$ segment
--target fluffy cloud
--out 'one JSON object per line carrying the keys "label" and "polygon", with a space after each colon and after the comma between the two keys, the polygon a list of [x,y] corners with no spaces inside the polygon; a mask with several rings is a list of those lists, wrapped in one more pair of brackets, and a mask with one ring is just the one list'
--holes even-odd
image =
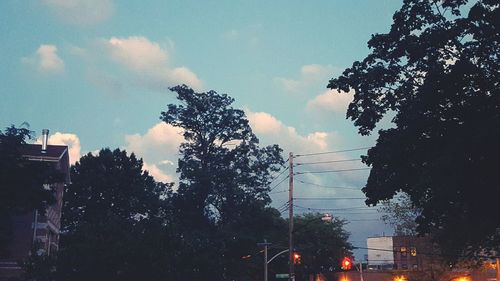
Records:
{"label": "fluffy cloud", "polygon": [[197,90],[202,90],[202,83],[195,73],[186,67],[172,67],[169,63],[169,55],[167,50],[163,48],[157,43],[151,41],[144,37],[136,36],[125,38],[113,37],[103,42],[107,53],[115,63],[123,66],[134,75],[141,84],[151,89],[159,89],[164,90],[166,86],[181,84],[186,84]]}
{"label": "fluffy cloud", "polygon": [[305,135],[299,134],[294,127],[287,126],[270,114],[265,112],[253,112],[247,109],[246,112],[250,125],[256,134],[267,143],[279,143],[285,150],[306,153],[322,151],[327,150],[335,141],[336,133],[319,132],[315,132]]}
{"label": "fluffy cloud", "polygon": [[158,43],[152,42],[143,37],[138,37],[120,38],[112,37],[107,43],[110,53],[114,60],[123,64],[133,70],[138,71],[160,68],[166,64],[168,56],[166,50],[163,50]]}
{"label": "fluffy cloud", "polygon": [[[250,125],[263,144],[270,144],[277,143],[285,152],[293,152],[300,155],[312,153],[318,153],[336,151],[347,148],[341,145],[344,141],[339,133],[319,131],[303,134],[298,133],[294,127],[287,126],[270,114],[265,112],[253,112],[247,109],[246,112]],[[363,152],[358,151],[353,154],[349,153],[343,153],[321,154],[307,157],[306,161],[321,162],[334,161],[343,160],[339,162],[320,163],[304,167],[302,171],[313,171],[364,168],[366,167],[359,161],[342,161],[348,159],[358,158]],[[342,184],[359,186],[362,182],[366,180],[366,173],[361,172],[355,173],[349,173],[348,172],[335,175],[330,175],[330,179],[334,178]],[[303,174],[308,180],[318,184],[326,184],[320,180],[325,177],[318,178],[316,174]]]}
{"label": "fluffy cloud", "polygon": [[65,66],[64,61],[58,56],[57,51],[57,47],[54,45],[42,44],[32,56],[30,57],[23,58],[22,61],[27,64],[31,65],[37,69],[37,71],[43,74],[55,74],[64,72]]}
{"label": "fluffy cloud", "polygon": [[[79,137],[75,134],[57,132],[49,136],[48,143],[50,145],[67,145],[69,150],[69,155],[70,163],[73,164],[80,160],[81,154],[81,147]],[[36,141],[39,145],[42,141],[40,136]]]}
{"label": "fluffy cloud", "polygon": [[126,136],[126,151],[133,152],[144,160],[144,169],[149,171],[152,176],[159,181],[170,182],[175,179],[175,166],[172,164],[177,161],[179,146],[183,140],[182,129],[170,125],[162,122],[155,125],[147,131],[144,135],[136,134]]}
{"label": "fluffy cloud", "polygon": [[157,166],[158,165],[153,164],[151,165],[145,162],[143,162],[143,170],[148,171],[149,174],[157,181],[168,183],[173,182],[173,180],[174,180],[172,176],[168,175]]}
{"label": "fluffy cloud", "polygon": [[68,23],[80,25],[93,25],[104,21],[111,17],[113,13],[113,5],[112,0],[42,0],[42,3],[49,7],[54,12],[56,16]]}
{"label": "fluffy cloud", "polygon": [[280,85],[282,89],[289,93],[300,93],[304,91],[308,88],[316,85],[319,83],[326,84],[327,79],[332,76],[336,69],[330,65],[325,66],[316,64],[312,64],[308,65],[301,66],[300,74],[298,79],[291,79],[279,77],[273,80]]}
{"label": "fluffy cloud", "polygon": [[346,93],[342,92],[339,92],[335,90],[329,90],[317,96],[312,100],[307,103],[307,109],[312,110],[325,111],[339,113],[345,113],[348,107],[349,103],[353,100],[354,92],[350,92]]}

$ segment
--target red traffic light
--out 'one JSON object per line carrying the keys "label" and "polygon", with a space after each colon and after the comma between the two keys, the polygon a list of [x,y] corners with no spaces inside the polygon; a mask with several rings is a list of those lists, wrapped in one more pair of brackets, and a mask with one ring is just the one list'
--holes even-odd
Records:
{"label": "red traffic light", "polygon": [[300,264],[301,262],[301,256],[298,252],[294,252],[293,255],[293,263],[296,264]]}
{"label": "red traffic light", "polygon": [[351,270],[352,268],[352,264],[353,266],[352,260],[348,257],[344,257],[341,263],[341,268],[344,270]]}

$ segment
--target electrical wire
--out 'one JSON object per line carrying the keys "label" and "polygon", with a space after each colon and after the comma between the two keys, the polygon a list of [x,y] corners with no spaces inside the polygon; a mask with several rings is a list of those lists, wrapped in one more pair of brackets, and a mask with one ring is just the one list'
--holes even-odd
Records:
{"label": "electrical wire", "polygon": [[359,188],[340,187],[332,186],[327,186],[313,183],[302,181],[304,180],[297,179],[297,181],[302,183],[305,184],[320,187],[326,188],[339,189],[344,189],[349,190],[360,191],[361,189],[362,188],[357,189]]}
{"label": "electrical wire", "polygon": [[290,168],[288,167],[285,168],[285,169],[281,171],[278,175],[272,177],[274,178],[270,181],[272,182],[269,182],[269,185],[275,181],[277,179],[286,171]]}
{"label": "electrical wire", "polygon": [[314,153],[302,154],[298,154],[293,157],[296,157],[312,156],[316,155],[331,154],[345,152],[356,151],[361,150],[365,150],[370,148],[372,147],[362,147],[360,148],[349,149],[343,150],[332,151],[322,152]]}
{"label": "electrical wire", "polygon": [[307,207],[301,206],[294,204],[294,207],[315,211],[332,211],[351,210],[367,210],[372,208],[370,207],[355,207],[337,208],[319,208]]}
{"label": "electrical wire", "polygon": [[301,162],[294,164],[294,166],[309,165],[320,164],[335,163],[346,162],[359,161],[362,159],[358,158],[354,158],[356,159],[349,159],[335,160],[327,161],[309,162]]}
{"label": "electrical wire", "polygon": [[269,191],[272,191],[287,179],[288,179],[289,175],[288,175],[284,178],[277,184],[271,188],[270,189]]}
{"label": "electrical wire", "polygon": [[[432,253],[420,252],[419,250],[418,254],[421,255],[447,257],[469,258],[470,258],[470,256],[464,255],[444,254],[438,253]],[[389,252],[393,252],[391,253],[399,252],[392,249],[380,249],[376,248],[364,247],[353,246],[353,249],[360,249],[378,251]],[[476,257],[480,258],[489,259],[500,258],[500,256],[488,255],[477,255]]]}
{"label": "electrical wire", "polygon": [[282,193],[287,192],[289,191],[287,190],[281,190],[283,191],[270,192],[269,195],[274,194]]}
{"label": "electrical wire", "polygon": [[351,169],[347,169],[333,170],[317,171],[313,171],[299,172],[293,174],[295,175],[308,174],[325,173],[334,173],[345,172],[356,171],[365,170],[369,170],[372,168],[355,168]]}
{"label": "electrical wire", "polygon": [[295,200],[358,200],[367,199],[363,197],[353,197],[345,198],[327,197],[294,197]]}

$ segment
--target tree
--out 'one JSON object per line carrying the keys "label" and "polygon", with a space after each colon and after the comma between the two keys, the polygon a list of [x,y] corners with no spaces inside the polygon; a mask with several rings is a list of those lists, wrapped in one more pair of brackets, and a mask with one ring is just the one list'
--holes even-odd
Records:
{"label": "tree", "polygon": [[61,242],[59,254],[57,275],[60,280],[159,280],[166,277],[169,269],[166,257],[171,248],[166,227],[167,207],[164,198],[168,198],[168,185],[156,182],[143,168],[143,162],[133,154],[127,155],[126,151],[103,149],[95,156],[90,153],[80,159],[71,169],[72,183],[66,188],[63,209]]}
{"label": "tree", "polygon": [[29,161],[23,154],[23,149],[27,143],[25,142],[33,138],[33,132],[25,128],[18,128],[13,126],[6,128],[4,132],[0,131],[0,256],[7,255],[7,246],[11,238],[12,233],[11,216],[21,214],[37,209],[42,214],[44,214],[46,206],[54,202],[55,199],[49,184],[62,180],[62,175],[56,171],[52,165],[46,162],[36,161]]}
{"label": "tree", "polygon": [[177,193],[173,194],[173,206],[177,213],[179,232],[179,240],[189,245],[190,249],[197,254],[181,253],[182,264],[178,268],[182,278],[197,280],[227,280],[241,277],[241,272],[236,271],[243,266],[240,257],[255,249],[255,243],[262,241],[269,229],[262,228],[272,211],[267,209],[270,200],[268,195],[271,173],[278,170],[283,161],[280,148],[276,145],[259,148],[257,137],[253,133],[243,111],[232,108],[233,99],[229,96],[212,91],[197,93],[183,84],[169,89],[176,93],[179,104],[169,104],[167,110],[161,113],[161,119],[168,124],[182,128],[185,142],[181,144],[180,151],[181,156],[178,162],[178,171],[180,180]]}
{"label": "tree", "polygon": [[314,214],[305,214],[294,217],[294,246],[301,255],[301,265],[296,266],[298,274],[310,274],[323,273],[334,270],[338,270],[341,261],[344,256],[352,256],[352,252],[353,246],[348,242],[349,234],[343,227],[346,223],[345,221],[335,218],[330,222],[321,221],[321,214],[316,213]]}
{"label": "tree", "polygon": [[391,200],[383,200],[381,206],[378,211],[383,214],[381,218],[387,224],[391,225],[394,229],[394,234],[403,236],[410,235],[418,235],[416,219],[421,212],[421,211],[414,207],[409,196],[404,193],[400,193]]}
{"label": "tree", "polygon": [[432,232],[445,252],[452,256],[500,250],[500,222],[496,208],[498,199],[494,195],[499,188],[500,176],[496,168],[500,153],[500,111],[499,16],[498,1],[488,0],[471,1],[463,0],[430,1],[426,0],[405,0],[401,9],[394,14],[394,22],[388,34],[374,34],[368,44],[372,51],[364,60],[355,62],[340,77],[330,80],[328,87],[342,91],[355,90],[354,99],[348,109],[347,116],[352,119],[362,135],[370,134],[386,113],[396,114],[392,120],[394,127],[380,130],[376,145],[369,150],[364,162],[372,167],[368,181],[363,190],[367,197],[367,204],[372,205],[391,198],[399,191],[407,193],[416,207],[423,211],[417,218],[419,233]]}

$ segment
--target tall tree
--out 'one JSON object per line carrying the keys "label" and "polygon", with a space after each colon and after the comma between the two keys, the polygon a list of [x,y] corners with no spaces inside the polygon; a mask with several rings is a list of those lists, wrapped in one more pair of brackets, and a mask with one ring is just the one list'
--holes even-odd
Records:
{"label": "tall tree", "polygon": [[165,278],[169,269],[165,260],[171,246],[165,227],[166,201],[161,198],[168,198],[168,186],[157,182],[146,172],[142,170],[144,163],[133,154],[127,155],[126,151],[103,149],[95,156],[89,153],[81,158],[71,169],[72,183],[66,189],[63,210],[61,242],[58,263],[58,277],[62,280],[159,280]]}
{"label": "tall tree", "polygon": [[[243,262],[234,258],[249,251],[248,245],[254,244],[267,232],[258,225],[265,222],[254,218],[265,218],[266,208],[270,201],[268,194],[272,171],[277,171],[282,162],[281,149],[276,145],[259,148],[257,137],[253,133],[243,111],[232,108],[233,98],[213,91],[197,93],[185,85],[171,88],[176,93],[179,104],[169,104],[167,110],[161,113],[161,119],[168,124],[182,128],[185,141],[180,148],[181,157],[178,162],[179,186],[173,202],[180,220],[182,241],[187,241],[197,254],[184,256],[186,272],[182,273],[184,278],[188,276],[195,280],[228,280],[240,274],[234,270],[238,267],[235,263]],[[251,229],[261,230],[255,236],[249,237]]]}
{"label": "tall tree", "polygon": [[11,218],[13,215],[20,214],[37,209],[40,213],[44,213],[47,205],[53,203],[55,200],[51,189],[43,186],[49,184],[62,180],[61,174],[57,173],[52,165],[46,162],[36,161],[30,161],[23,156],[23,147],[27,144],[26,141],[32,139],[34,133],[26,128],[18,128],[12,126],[7,128],[4,132],[0,131],[0,256],[8,254],[6,247],[11,238],[12,232]]}
{"label": "tall tree", "polygon": [[352,256],[352,252],[353,246],[348,242],[349,234],[343,227],[346,222],[335,217],[331,222],[326,222],[321,219],[322,215],[318,213],[300,215],[294,218],[294,241],[295,247],[301,256],[301,264],[297,266],[297,272],[300,278],[302,274],[302,279],[306,279],[308,274],[324,273],[339,269],[340,262],[344,256]]}
{"label": "tall tree", "polygon": [[500,156],[500,117],[499,8],[498,1],[490,0],[469,1],[465,0],[405,0],[401,9],[394,14],[394,22],[388,34],[375,34],[368,43],[372,51],[364,60],[355,62],[340,77],[330,80],[328,88],[344,91],[354,89],[355,95],[346,115],[353,120],[362,135],[369,134],[384,115],[390,112],[394,113],[393,128],[380,130],[376,146],[369,150],[364,162],[372,167],[368,182],[363,190],[367,196],[367,204],[376,204],[382,200],[391,199],[399,190],[407,193],[416,207],[423,211],[417,219],[419,233],[433,232],[444,250],[451,255],[469,254],[491,250],[500,250],[500,222],[496,208],[498,204],[496,194],[499,190],[500,176],[497,163]]}
{"label": "tall tree", "polygon": [[382,220],[387,224],[391,225],[394,229],[394,234],[403,236],[410,235],[418,235],[416,219],[421,212],[421,211],[416,208],[411,201],[410,197],[405,193],[400,193],[390,200],[386,200],[382,201],[379,210],[382,214]]}

